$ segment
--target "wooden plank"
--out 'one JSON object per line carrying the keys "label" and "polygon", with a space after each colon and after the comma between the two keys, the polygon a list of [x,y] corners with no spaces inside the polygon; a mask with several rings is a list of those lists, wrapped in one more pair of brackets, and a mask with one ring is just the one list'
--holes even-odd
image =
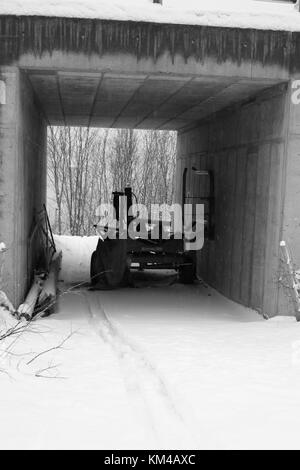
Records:
{"label": "wooden plank", "polygon": [[[198,274],[203,280],[207,278],[207,246],[205,241],[203,248],[197,253],[198,265]],[[196,203],[203,203],[200,199],[205,193],[205,182],[203,176],[198,176],[194,174],[194,185],[196,186],[194,190],[194,197],[200,198],[195,200]],[[206,155],[201,155],[195,162],[194,166],[198,169],[203,170],[206,165]]]}
{"label": "wooden plank", "polygon": [[[216,258],[216,240],[214,239],[215,240],[208,241],[209,254],[208,265],[208,275],[207,282],[212,285],[215,285],[215,280]],[[215,187],[216,185],[217,174],[218,168],[218,156],[214,154],[209,156],[209,169],[213,171],[214,172],[215,182]],[[216,189],[214,195],[216,199]]]}
{"label": "wooden plank", "polygon": [[244,305],[250,306],[252,270],[253,246],[256,203],[256,192],[257,170],[258,149],[249,147],[247,154],[246,185],[246,195],[244,203],[244,218],[243,237],[242,248],[243,252],[242,259],[241,284],[240,297]]}
{"label": "wooden plank", "polygon": [[281,212],[282,178],[284,155],[284,144],[273,143],[271,149],[270,181],[269,190],[269,202],[267,222],[267,238],[265,258],[264,285],[263,308],[263,313],[269,316],[276,315],[278,310],[278,289],[279,267],[279,247],[281,227]]}
{"label": "wooden plank", "polygon": [[220,291],[226,296],[226,282],[229,274],[228,269],[229,267],[227,263],[228,256],[229,242],[229,233],[228,221],[229,213],[229,201],[228,203],[230,187],[229,178],[228,174],[230,173],[229,161],[230,157],[230,150],[227,150],[224,154],[222,168],[222,172],[219,176],[222,182],[222,228],[220,244],[222,248],[222,254],[220,262],[222,269],[222,274],[220,278]]}
{"label": "wooden plank", "polygon": [[269,187],[270,173],[270,161],[271,145],[268,143],[260,145],[258,156],[256,191],[256,200],[255,225],[253,249],[251,291],[250,306],[259,311],[262,311],[264,276],[265,253],[266,249],[267,227],[266,221],[268,208]]}
{"label": "wooden plank", "polygon": [[246,155],[246,149],[242,147],[237,150],[236,180],[235,200],[233,230],[234,230],[232,244],[231,280],[230,296],[234,300],[241,301],[240,292],[242,252],[243,247],[242,245],[244,221],[244,205],[246,185],[246,164],[247,160]]}
{"label": "wooden plank", "polygon": [[[207,281],[209,282],[210,276],[211,264],[214,263],[215,257],[215,241],[213,240],[208,239],[206,240],[207,256]],[[214,159],[212,154],[208,154],[207,156],[206,163],[206,169],[213,172],[214,177],[215,177],[214,170]],[[208,194],[214,197],[215,196],[214,191],[212,193],[209,178],[207,178],[207,194]]]}
{"label": "wooden plank", "polygon": [[225,264],[224,266],[225,274],[223,282],[223,289],[226,296],[230,296],[232,273],[232,264],[233,240],[235,227],[234,226],[234,207],[236,202],[235,197],[236,188],[237,182],[236,174],[237,160],[237,152],[234,148],[228,152],[227,177],[226,179],[227,183],[227,190],[226,188],[227,196],[226,202],[227,207],[225,215],[226,215],[226,226],[224,244],[224,258]]}
{"label": "wooden plank", "polygon": [[216,262],[215,266],[216,286],[219,291],[223,293],[223,288],[222,281],[224,274],[224,248],[223,244],[224,236],[225,216],[224,211],[226,195],[226,182],[224,178],[224,174],[226,173],[227,165],[227,152],[222,150],[219,154],[219,163],[218,170],[216,174],[216,219]]}
{"label": "wooden plank", "polygon": [[[206,280],[208,279],[208,270],[209,248],[209,241],[205,239],[204,244],[204,245],[201,251],[201,261],[202,265],[201,270],[203,279]],[[202,177],[198,177],[201,182],[201,190],[199,194],[200,197],[204,197],[207,195],[208,187],[208,177],[200,176]],[[207,170],[208,164],[208,160],[209,158],[207,154],[203,155],[202,154],[200,168],[202,170]],[[199,203],[203,204],[204,202],[203,200],[199,200]]]}

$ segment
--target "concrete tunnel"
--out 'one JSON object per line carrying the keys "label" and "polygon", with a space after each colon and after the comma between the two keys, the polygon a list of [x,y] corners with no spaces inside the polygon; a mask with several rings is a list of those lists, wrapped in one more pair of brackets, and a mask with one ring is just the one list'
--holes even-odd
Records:
{"label": "concrete tunnel", "polygon": [[279,242],[284,238],[292,248],[296,265],[300,266],[300,221],[299,217],[300,193],[298,186],[300,175],[299,143],[300,139],[300,107],[292,102],[293,84],[300,72],[300,33],[263,30],[130,22],[124,21],[14,16],[2,15],[0,19],[0,238],[8,247],[4,267],[3,288],[15,303],[21,301],[28,287],[34,267],[33,252],[29,242],[35,211],[40,209],[46,198],[46,137],[48,125],[65,125],[121,128],[177,130],[178,134],[177,180],[176,184],[177,202],[196,198],[201,190],[199,179],[192,168],[213,170],[215,180],[215,235],[197,255],[197,268],[199,276],[227,297],[269,316],[292,312],[291,302],[279,281],[280,265]]}

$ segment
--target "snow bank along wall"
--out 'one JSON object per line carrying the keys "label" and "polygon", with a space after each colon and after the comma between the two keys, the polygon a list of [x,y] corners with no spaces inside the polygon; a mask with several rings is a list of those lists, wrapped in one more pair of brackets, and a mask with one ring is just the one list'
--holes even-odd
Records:
{"label": "snow bank along wall", "polygon": [[270,315],[288,311],[278,283],[278,250],[280,237],[291,243],[296,262],[300,267],[300,254],[298,206],[299,194],[298,148],[300,112],[297,106],[291,103],[291,83],[300,71],[300,34],[288,32],[246,29],[58,18],[0,16],[0,82],[4,82],[6,99],[0,102],[0,236],[9,246],[6,262],[7,292],[19,301],[26,288],[32,261],[28,248],[28,238],[34,215],[44,201],[46,164],[45,159],[46,125],[59,124],[166,129],[178,130],[177,198],[181,203],[183,170],[187,168],[187,194],[195,198],[200,190],[199,181],[190,167],[214,170],[216,185],[216,240],[209,241],[198,255],[198,273],[227,296]]}

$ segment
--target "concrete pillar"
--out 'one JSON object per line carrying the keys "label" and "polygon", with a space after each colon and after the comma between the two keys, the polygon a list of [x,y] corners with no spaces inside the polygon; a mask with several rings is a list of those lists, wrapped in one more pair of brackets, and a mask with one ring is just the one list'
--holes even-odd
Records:
{"label": "concrete pillar", "polygon": [[5,105],[6,103],[6,84],[4,80],[0,80],[0,105]]}
{"label": "concrete pillar", "polygon": [[17,149],[17,127],[16,123],[17,119],[19,78],[19,73],[17,69],[11,68],[0,70],[1,89],[0,110],[0,240],[6,243],[8,251],[5,257],[5,265],[3,271],[3,277],[1,289],[5,290],[10,297],[13,298],[16,290],[17,281],[14,266],[15,253],[14,238],[14,218],[16,206],[14,184]]}
{"label": "concrete pillar", "polygon": [[286,153],[287,157],[286,162],[286,179],[284,195],[283,226],[283,232],[282,236],[289,244],[293,251],[295,262],[300,268],[300,187],[299,183],[300,179],[300,101],[295,93],[296,89],[292,89],[292,81],[289,88],[289,101],[287,139]]}
{"label": "concrete pillar", "polygon": [[[287,108],[287,125],[286,148],[285,182],[283,194],[283,201],[282,205],[283,209],[282,237],[281,238],[287,242],[291,250],[295,267],[296,269],[300,269],[300,174],[300,76],[293,78],[289,85]],[[291,292],[281,285],[280,292],[280,297],[279,314],[294,313],[294,307]],[[283,284],[287,284],[284,280]]]}
{"label": "concrete pillar", "polygon": [[2,288],[15,304],[21,301],[30,281],[31,271],[30,267],[31,261],[28,256],[28,240],[33,224],[35,210],[39,210],[45,201],[46,191],[46,126],[34,100],[32,89],[25,76],[18,68],[8,67],[0,69],[0,240],[6,244],[8,249],[5,258]]}

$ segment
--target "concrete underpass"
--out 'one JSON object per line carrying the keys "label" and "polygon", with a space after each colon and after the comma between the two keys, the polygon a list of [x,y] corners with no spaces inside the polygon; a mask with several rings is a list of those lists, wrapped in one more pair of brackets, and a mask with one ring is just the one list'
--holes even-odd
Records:
{"label": "concrete underpass", "polygon": [[296,264],[300,264],[299,221],[297,205],[300,201],[297,185],[300,169],[298,161],[300,124],[299,107],[291,102],[292,84],[299,74],[299,33],[276,31],[94,20],[36,17],[0,16],[0,238],[9,246],[5,264],[4,289],[16,303],[22,299],[31,279],[34,266],[33,250],[29,242],[35,212],[41,208],[46,196],[46,133],[48,125],[62,125],[146,129],[178,130],[177,202],[197,198],[203,189],[193,168],[213,170],[215,178],[215,235],[197,255],[198,275],[227,297],[269,316],[285,313],[292,309],[278,281],[280,239],[286,239],[292,248]]}

